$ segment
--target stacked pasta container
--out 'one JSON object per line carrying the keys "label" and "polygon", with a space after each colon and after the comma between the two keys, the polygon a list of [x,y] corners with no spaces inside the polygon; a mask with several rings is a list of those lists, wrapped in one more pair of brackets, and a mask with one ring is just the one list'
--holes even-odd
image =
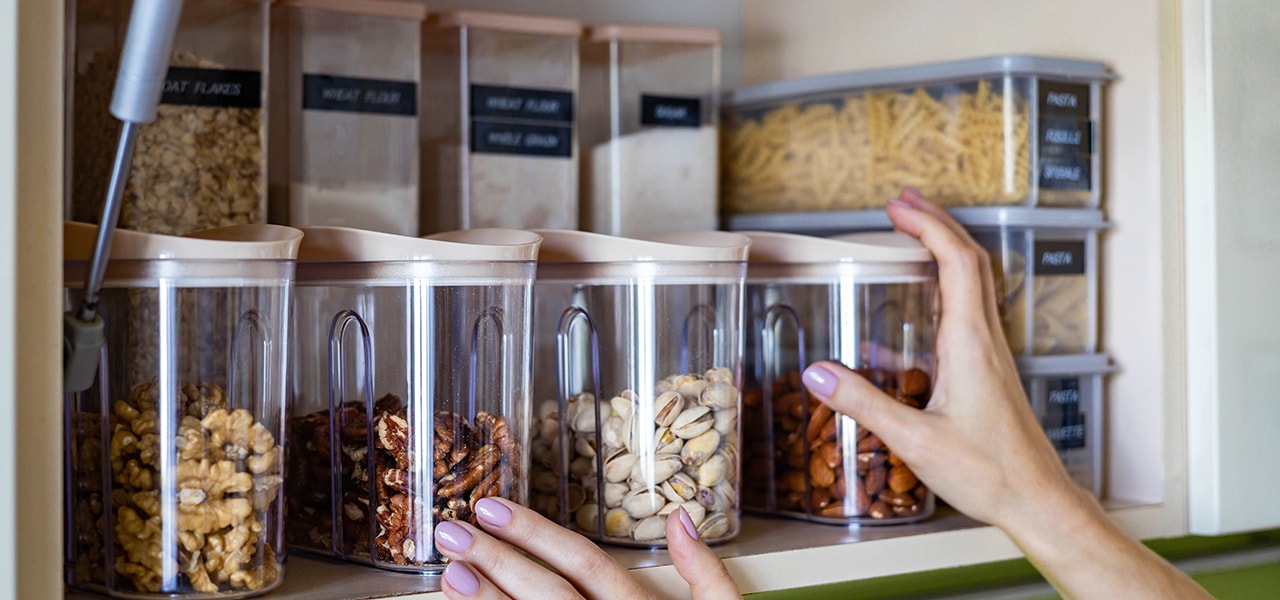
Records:
{"label": "stacked pasta container", "polygon": [[[823,235],[892,229],[882,207],[905,186],[915,186],[930,200],[948,209],[990,253],[996,281],[997,303],[1007,339],[1025,374],[1101,377],[1108,358],[1097,354],[1099,235],[1107,226],[1100,209],[1103,87],[1113,77],[1102,63],[1033,56],[1006,55],[916,66],[844,73],[779,82],[737,90],[728,97],[724,122],[721,208],[727,230],[772,230]],[[1073,429],[1089,439],[1084,446],[1101,460],[1102,421],[1088,421]],[[1062,412],[1045,413],[1036,405],[1046,431],[1061,427]],[[1100,494],[1100,472],[1077,478]],[[1061,372],[1076,364],[1079,372]]]}
{"label": "stacked pasta container", "polygon": [[289,465],[290,510],[287,536],[295,548],[393,570],[438,576],[447,562],[432,542],[435,525],[447,519],[475,522],[474,503],[490,495],[527,502],[531,294],[539,237],[529,232],[489,229],[447,233],[424,239],[345,228],[308,227],[299,258],[299,284],[294,323],[299,350],[293,364]]}
{"label": "stacked pasta container", "polygon": [[927,406],[932,389],[937,281],[933,258],[915,239],[895,233],[862,233],[836,240],[773,232],[748,232],[752,242],[746,289],[747,335],[743,399],[744,469],[744,507],[757,511],[826,523],[867,525],[912,522],[932,515],[935,498],[887,444],[851,417],[835,414],[802,387],[799,374],[813,361],[834,360],[853,368],[898,402],[921,409]]}
{"label": "stacked pasta container", "polygon": [[534,384],[538,419],[533,433],[532,507],[594,540],[638,547],[666,547],[666,521],[678,508],[686,510],[702,539],[712,544],[736,537],[740,529],[740,439],[739,424],[742,342],[742,295],[748,240],[743,236],[715,231],[668,234],[657,240],[638,240],[591,233],[545,230],[536,283]]}
{"label": "stacked pasta container", "polygon": [[[121,230],[116,231],[98,308],[106,325],[106,341],[95,382],[88,390],[66,397],[66,576],[69,587],[129,598],[238,598],[267,592],[281,584],[285,557],[282,530],[284,517],[283,464],[286,362],[290,347],[287,324],[300,230],[273,225],[244,225],[209,230],[181,237]],[[95,226],[69,222],[64,226],[65,282],[69,306],[78,305],[97,233]]]}

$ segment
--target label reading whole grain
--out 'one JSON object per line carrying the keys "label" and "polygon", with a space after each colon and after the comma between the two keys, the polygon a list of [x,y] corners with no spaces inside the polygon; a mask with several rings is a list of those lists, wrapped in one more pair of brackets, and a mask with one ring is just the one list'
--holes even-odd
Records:
{"label": "label reading whole grain", "polygon": [[170,67],[167,72],[162,92],[161,103],[171,105],[207,106],[218,107],[251,108],[260,108],[262,103],[261,84],[261,73],[257,71],[179,67]]}
{"label": "label reading whole grain", "polygon": [[701,100],[697,98],[661,96],[655,95],[641,94],[641,124],[651,126],[682,127],[696,128],[701,126]]}
{"label": "label reading whole grain", "polygon": [[309,110],[319,110],[387,115],[414,116],[417,112],[416,82],[345,77],[317,74],[303,74],[303,108]]}
{"label": "label reading whole grain", "polygon": [[549,90],[481,85],[471,85],[470,90],[470,118],[475,119],[502,119],[551,122],[571,124],[573,119],[573,94],[568,92]]}
{"label": "label reading whole grain", "polygon": [[573,94],[561,91],[479,85],[471,85],[470,90],[470,150],[475,153],[523,155],[562,158],[571,158],[573,150]]}
{"label": "label reading whole grain", "polygon": [[567,158],[572,155],[572,128],[567,126],[541,125],[473,120],[471,126],[471,150],[476,153],[497,154],[511,154]]}
{"label": "label reading whole grain", "polygon": [[1083,275],[1086,271],[1086,245],[1084,240],[1078,241],[1037,241],[1034,245],[1035,266],[1034,271],[1035,275]]}

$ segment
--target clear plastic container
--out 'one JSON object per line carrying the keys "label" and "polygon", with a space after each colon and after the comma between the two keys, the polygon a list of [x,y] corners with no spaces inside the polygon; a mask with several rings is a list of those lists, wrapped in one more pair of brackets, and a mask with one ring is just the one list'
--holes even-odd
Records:
{"label": "clear plastic container", "polygon": [[275,14],[275,30],[284,38],[274,45],[280,55],[272,59],[285,65],[272,106],[282,118],[273,120],[273,139],[287,140],[272,167],[272,221],[298,226],[346,226],[411,236],[418,235],[419,178],[418,113],[420,36],[427,9],[420,3],[391,0],[360,0],[338,3],[328,0],[287,0]]}
{"label": "clear plastic container", "polygon": [[[183,7],[156,121],[141,126],[118,221],[122,228],[177,236],[214,227],[266,222],[266,87],[262,74],[266,69],[269,0],[188,0]],[[132,4],[129,0],[76,0],[73,32],[68,32],[69,48],[68,100],[69,214],[72,220],[94,223],[99,221],[121,125],[108,111]]]}
{"label": "clear plastic container", "polygon": [[583,26],[575,20],[486,12],[462,11],[430,14],[423,35],[423,83],[426,88],[421,123],[421,174],[423,183],[422,233],[485,227],[576,229],[578,225],[578,169],[575,125],[578,84],[578,47]]}
{"label": "clear plastic container", "polygon": [[1048,57],[1003,55],[950,62],[834,74],[776,82],[737,90],[727,97],[723,154],[722,207],[725,213],[764,213],[868,209],[881,207],[904,186],[913,185],[942,206],[1006,205],[1092,207],[1099,204],[1102,88],[1113,77],[1102,63]]}
{"label": "clear plastic container", "polygon": [[530,232],[488,229],[448,233],[424,239],[344,228],[309,227],[300,252],[294,326],[299,350],[293,363],[289,453],[290,509],[286,535],[294,548],[401,571],[438,575],[447,563],[433,543],[434,526],[445,519],[475,522],[473,504],[482,497],[497,496],[527,503],[531,297],[539,237]]}
{"label": "clear plastic container", "polygon": [[911,237],[894,233],[866,233],[828,239],[774,232],[747,232],[752,241],[746,288],[747,338],[743,395],[744,507],[754,511],[826,523],[870,525],[915,522],[933,514],[935,496],[877,436],[848,416],[838,415],[810,395],[801,383],[800,373],[815,360],[833,360],[847,365],[902,403],[921,409],[927,406],[932,389],[937,281],[933,257]]}
{"label": "clear plastic container", "polygon": [[[95,382],[87,391],[68,395],[65,415],[66,471],[66,580],[69,587],[125,598],[238,598],[267,592],[282,583],[284,558],[283,444],[285,429],[285,371],[289,342],[287,324],[300,230],[273,225],[245,225],[210,230],[182,237],[117,230],[98,308],[105,323],[106,341]],[[97,227],[69,221],[64,227],[64,275],[68,307],[79,306]]]}
{"label": "clear plastic container", "polygon": [[676,508],[685,507],[704,541],[715,544],[735,537],[740,530],[739,425],[742,330],[741,297],[748,240],[740,235],[712,231],[669,234],[647,241],[574,231],[539,231],[544,238],[536,279],[534,387],[538,419],[533,430],[531,507],[596,541],[640,547],[665,547],[665,521]]}
{"label": "clear plastic container", "polygon": [[718,138],[721,33],[715,29],[653,25],[598,25],[588,29],[582,45],[581,116],[580,141],[582,146],[581,185],[582,229],[600,233],[634,237],[672,231],[712,230],[717,226]]}
{"label": "clear plastic container", "polygon": [[1114,369],[1106,355],[1099,354],[1019,358],[1018,365],[1024,388],[1037,418],[1073,480],[1099,498],[1103,493],[1105,423],[1103,399],[1103,377]]}

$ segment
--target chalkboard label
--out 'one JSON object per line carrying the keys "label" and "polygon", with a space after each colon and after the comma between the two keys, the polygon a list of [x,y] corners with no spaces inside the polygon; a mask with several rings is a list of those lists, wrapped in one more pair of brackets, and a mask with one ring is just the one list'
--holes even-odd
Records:
{"label": "chalkboard label", "polygon": [[161,96],[161,104],[178,105],[247,108],[260,108],[262,100],[261,93],[261,73],[257,71],[179,67],[170,67],[167,72]]}
{"label": "chalkboard label", "polygon": [[573,94],[569,92],[536,89],[478,85],[470,85],[470,116],[474,119],[478,118],[491,119],[495,118],[515,120],[550,122],[570,124],[573,119]]}
{"label": "chalkboard label", "polygon": [[414,116],[417,112],[416,84],[412,82],[344,77],[316,74],[303,74],[303,109],[406,116]]}
{"label": "chalkboard label", "polygon": [[1033,272],[1037,275],[1081,275],[1085,273],[1086,246],[1084,241],[1037,241],[1034,246],[1034,254],[1036,261]]}
{"label": "chalkboard label", "polygon": [[651,126],[685,127],[698,128],[701,124],[701,100],[697,98],[687,98],[650,95],[641,95],[641,124]]}
{"label": "chalkboard label", "polygon": [[1039,107],[1041,116],[1053,115],[1062,116],[1075,116],[1088,120],[1091,116],[1091,88],[1089,84],[1068,83],[1040,80],[1039,85],[1040,102]]}
{"label": "chalkboard label", "polygon": [[471,126],[471,152],[493,154],[510,154],[567,158],[572,155],[572,128],[568,126],[546,125],[479,120],[473,120]]}
{"label": "chalkboard label", "polygon": [[1039,184],[1041,189],[1066,190],[1090,190],[1092,186],[1092,158],[1087,155],[1047,155],[1041,154],[1039,161]]}
{"label": "chalkboard label", "polygon": [[1085,414],[1080,411],[1079,378],[1065,378],[1047,381],[1048,402],[1046,406],[1045,414],[1041,420],[1042,427],[1055,448],[1060,450],[1085,447],[1086,440]]}

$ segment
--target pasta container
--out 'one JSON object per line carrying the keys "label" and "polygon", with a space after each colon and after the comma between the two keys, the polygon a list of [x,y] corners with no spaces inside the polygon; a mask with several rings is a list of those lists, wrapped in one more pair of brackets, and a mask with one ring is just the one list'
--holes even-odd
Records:
{"label": "pasta container", "polygon": [[1018,369],[1033,411],[1072,479],[1098,497],[1102,497],[1104,468],[1103,459],[1105,430],[1103,396],[1103,378],[1114,369],[1106,355],[1098,354],[1049,356],[1018,359]]}
{"label": "pasta container", "polygon": [[998,208],[994,209],[972,209],[956,216],[971,234],[988,252],[992,263],[998,309],[1010,348],[1015,356],[1094,353],[1097,349],[1098,329],[1098,233],[1107,226],[1098,210]]}
{"label": "pasta container", "polygon": [[914,185],[933,201],[948,207],[980,205],[1094,207],[1099,204],[1102,90],[1112,76],[1102,63],[1033,56],[1004,55],[950,62],[834,74],[783,81],[736,90],[728,97],[723,139],[722,208],[725,213],[776,213],[880,208],[904,186]]}
{"label": "pasta container", "polygon": [[410,236],[418,235],[419,180],[418,113],[420,36],[426,11],[420,3],[391,0],[358,0],[339,3],[328,0],[288,0],[273,13],[279,38],[273,41],[282,76],[272,103],[281,117],[273,120],[273,139],[285,140],[272,165],[272,221],[299,226],[346,226]]}
{"label": "pasta container", "polygon": [[423,35],[422,73],[429,92],[423,101],[421,125],[421,174],[424,182],[421,227],[423,233],[482,227],[537,228],[576,228],[578,224],[578,170],[575,125],[579,74],[578,56],[582,27],[578,20],[471,11],[430,14]]}
{"label": "pasta container", "polygon": [[582,45],[582,88],[580,140],[584,151],[581,169],[582,230],[632,237],[672,231],[712,230],[717,227],[718,135],[721,33],[715,29],[651,25],[602,25],[589,28]]}
{"label": "pasta container", "polygon": [[533,432],[531,507],[596,541],[628,546],[666,547],[666,521],[677,508],[685,508],[703,541],[718,543],[735,537],[740,530],[739,423],[742,344],[742,294],[748,240],[742,236],[717,231],[673,233],[646,240],[561,230],[540,232],[544,238],[536,282],[534,388],[538,418]]}
{"label": "pasta container", "polygon": [[747,325],[743,403],[744,507],[752,511],[825,523],[871,525],[913,522],[929,517],[936,507],[933,494],[877,435],[847,416],[837,414],[809,394],[801,382],[801,372],[814,361],[829,360],[846,364],[900,403],[923,409],[932,392],[937,284],[936,268],[930,253],[911,237],[895,233],[864,233],[828,239],[776,232],[748,232],[752,242],[746,286]]}
{"label": "pasta container", "polygon": [[[283,469],[286,363],[290,347],[286,322],[292,298],[295,262],[301,231],[275,225],[244,225],[214,229],[182,237],[118,230],[115,235],[97,308],[105,324],[105,344],[93,386],[65,397],[65,574],[68,587],[124,598],[240,598],[267,592],[281,584],[285,559]],[[64,283],[67,306],[80,306],[97,232],[96,226],[68,221],[64,226]]]}
{"label": "pasta container", "polygon": [[[120,227],[145,232],[178,235],[224,226],[266,222],[266,90],[262,74],[266,71],[269,0],[189,0],[183,4],[156,119],[139,130],[118,223]],[[72,220],[93,223],[99,222],[121,124],[110,112],[109,107],[132,4],[131,0],[76,0],[70,21],[67,87],[68,212]]]}
{"label": "pasta container", "polygon": [[489,229],[445,233],[425,239],[345,228],[308,227],[300,253],[294,327],[299,350],[293,363],[288,481],[291,496],[287,536],[293,548],[392,570],[439,576],[447,561],[432,542],[435,526],[446,519],[475,522],[474,503],[483,497],[501,497],[527,503],[531,297],[539,237],[529,232]]}

